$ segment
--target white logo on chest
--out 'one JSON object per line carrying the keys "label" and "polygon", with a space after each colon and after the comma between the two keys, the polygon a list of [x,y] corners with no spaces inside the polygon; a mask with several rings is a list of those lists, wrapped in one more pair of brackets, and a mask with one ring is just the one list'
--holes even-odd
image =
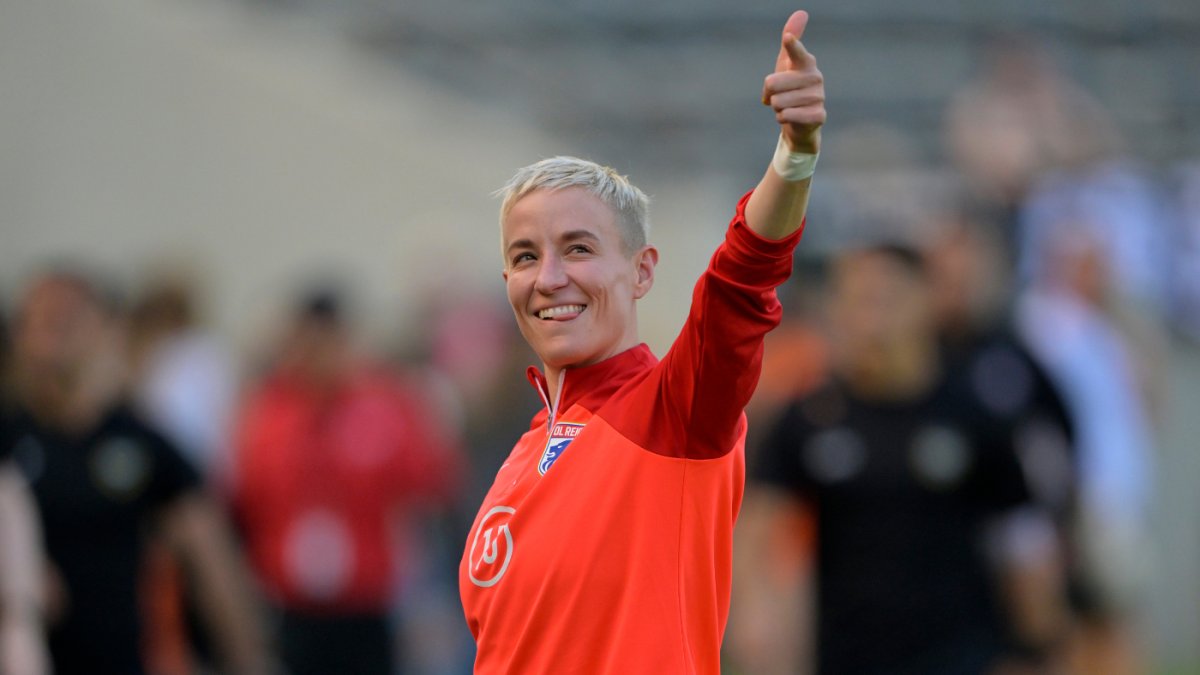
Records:
{"label": "white logo on chest", "polygon": [[468,559],[468,574],[471,582],[480,587],[489,587],[498,583],[505,573],[513,555],[514,545],[509,523],[516,509],[505,506],[496,506],[489,510],[481,520],[474,537]]}

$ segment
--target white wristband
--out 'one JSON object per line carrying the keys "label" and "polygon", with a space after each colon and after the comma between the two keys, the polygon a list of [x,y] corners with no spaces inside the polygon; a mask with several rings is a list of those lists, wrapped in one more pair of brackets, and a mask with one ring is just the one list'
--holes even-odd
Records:
{"label": "white wristband", "polygon": [[819,154],[812,154],[791,152],[781,133],[772,162],[772,166],[777,174],[786,181],[797,182],[811,177],[814,173]]}

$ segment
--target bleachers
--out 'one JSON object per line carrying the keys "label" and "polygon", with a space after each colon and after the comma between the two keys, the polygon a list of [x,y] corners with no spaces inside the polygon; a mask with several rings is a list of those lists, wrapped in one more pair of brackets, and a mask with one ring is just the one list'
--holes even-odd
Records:
{"label": "bleachers", "polygon": [[[481,3],[459,1],[453,12],[445,0],[365,0],[339,2],[335,12],[327,3],[310,0],[304,6],[334,12],[355,41],[380,56],[443,83],[518,105],[547,128],[570,139],[591,156],[634,168],[689,167],[697,171],[758,170],[762,132],[773,123],[754,105],[759,79],[774,58],[772,38],[795,3],[778,0],[744,4],[716,1],[574,0],[552,3],[521,0]],[[940,130],[945,101],[974,71],[988,36],[999,30],[1029,30],[1043,37],[1064,68],[1112,110],[1135,155],[1157,165],[1200,154],[1200,3],[1188,0],[947,2],[943,0],[823,0],[805,5],[814,18],[806,43],[817,54],[829,79],[830,135],[861,122],[894,124],[914,139],[925,163],[941,157]]]}

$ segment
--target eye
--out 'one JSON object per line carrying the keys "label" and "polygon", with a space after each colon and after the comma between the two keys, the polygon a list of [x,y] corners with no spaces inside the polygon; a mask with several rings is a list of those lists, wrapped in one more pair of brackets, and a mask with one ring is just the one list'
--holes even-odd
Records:
{"label": "eye", "polygon": [[529,252],[520,252],[513,256],[511,262],[513,265],[517,265],[521,263],[531,261],[536,259],[533,254]]}
{"label": "eye", "polygon": [[580,253],[587,254],[592,252],[588,246],[581,244],[573,244],[568,247],[567,252],[570,253]]}

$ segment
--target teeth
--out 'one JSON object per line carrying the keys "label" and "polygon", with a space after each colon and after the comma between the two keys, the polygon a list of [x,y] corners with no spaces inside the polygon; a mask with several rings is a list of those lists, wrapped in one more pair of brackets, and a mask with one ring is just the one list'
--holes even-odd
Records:
{"label": "teeth", "polygon": [[563,305],[541,310],[536,314],[540,319],[545,319],[566,314],[577,313],[584,311],[585,305]]}

